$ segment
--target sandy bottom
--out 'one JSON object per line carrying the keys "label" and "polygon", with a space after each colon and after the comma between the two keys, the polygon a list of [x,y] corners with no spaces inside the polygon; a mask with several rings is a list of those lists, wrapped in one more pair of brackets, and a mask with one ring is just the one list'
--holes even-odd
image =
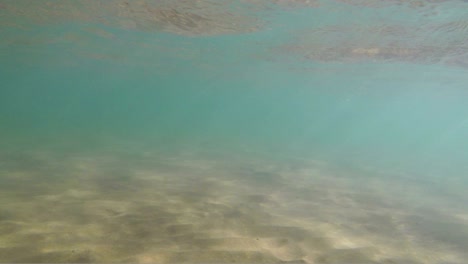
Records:
{"label": "sandy bottom", "polygon": [[149,153],[138,155],[112,154],[69,154],[39,151],[17,153],[0,153],[0,262],[59,262],[193,263],[379,263],[466,263],[468,253],[463,252],[468,242],[468,220],[467,197],[461,189],[448,192],[444,189],[400,175],[391,175],[369,170],[359,172],[333,168],[329,165],[315,161],[280,164],[263,160],[245,160],[223,157],[200,159],[193,155],[166,156]]}

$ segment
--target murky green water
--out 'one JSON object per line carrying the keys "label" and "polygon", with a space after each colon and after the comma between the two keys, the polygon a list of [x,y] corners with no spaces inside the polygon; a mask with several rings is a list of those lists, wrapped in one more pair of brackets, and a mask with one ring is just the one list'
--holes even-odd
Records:
{"label": "murky green water", "polygon": [[468,2],[455,0],[423,1],[309,0],[162,1],[86,0],[0,0],[0,262],[149,263],[418,263],[464,263],[468,257],[465,249],[468,239],[468,92]]}

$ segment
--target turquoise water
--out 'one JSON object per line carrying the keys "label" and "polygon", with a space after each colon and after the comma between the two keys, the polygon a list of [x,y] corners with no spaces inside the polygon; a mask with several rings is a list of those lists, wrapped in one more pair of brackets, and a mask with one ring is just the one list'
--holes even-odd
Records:
{"label": "turquoise water", "polygon": [[395,263],[463,263],[468,257],[463,250],[468,241],[468,197],[464,191],[468,185],[468,28],[467,3],[463,1],[208,1],[18,1],[0,0],[0,181],[2,185],[0,217],[0,262],[121,262],[156,263],[202,262]]}

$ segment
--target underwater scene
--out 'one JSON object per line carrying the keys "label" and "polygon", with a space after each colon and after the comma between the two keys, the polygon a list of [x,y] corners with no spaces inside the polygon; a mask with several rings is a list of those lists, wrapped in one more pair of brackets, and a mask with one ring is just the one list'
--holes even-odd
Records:
{"label": "underwater scene", "polygon": [[326,264],[468,264],[468,1],[458,0],[0,0],[0,263],[275,263]]}

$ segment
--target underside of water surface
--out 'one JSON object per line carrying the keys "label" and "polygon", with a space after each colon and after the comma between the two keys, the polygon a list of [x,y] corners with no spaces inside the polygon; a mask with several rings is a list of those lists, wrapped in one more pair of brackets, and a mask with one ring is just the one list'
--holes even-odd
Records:
{"label": "underside of water surface", "polygon": [[73,0],[0,0],[0,263],[281,263],[464,264],[468,258],[468,86],[468,1],[458,0]]}

